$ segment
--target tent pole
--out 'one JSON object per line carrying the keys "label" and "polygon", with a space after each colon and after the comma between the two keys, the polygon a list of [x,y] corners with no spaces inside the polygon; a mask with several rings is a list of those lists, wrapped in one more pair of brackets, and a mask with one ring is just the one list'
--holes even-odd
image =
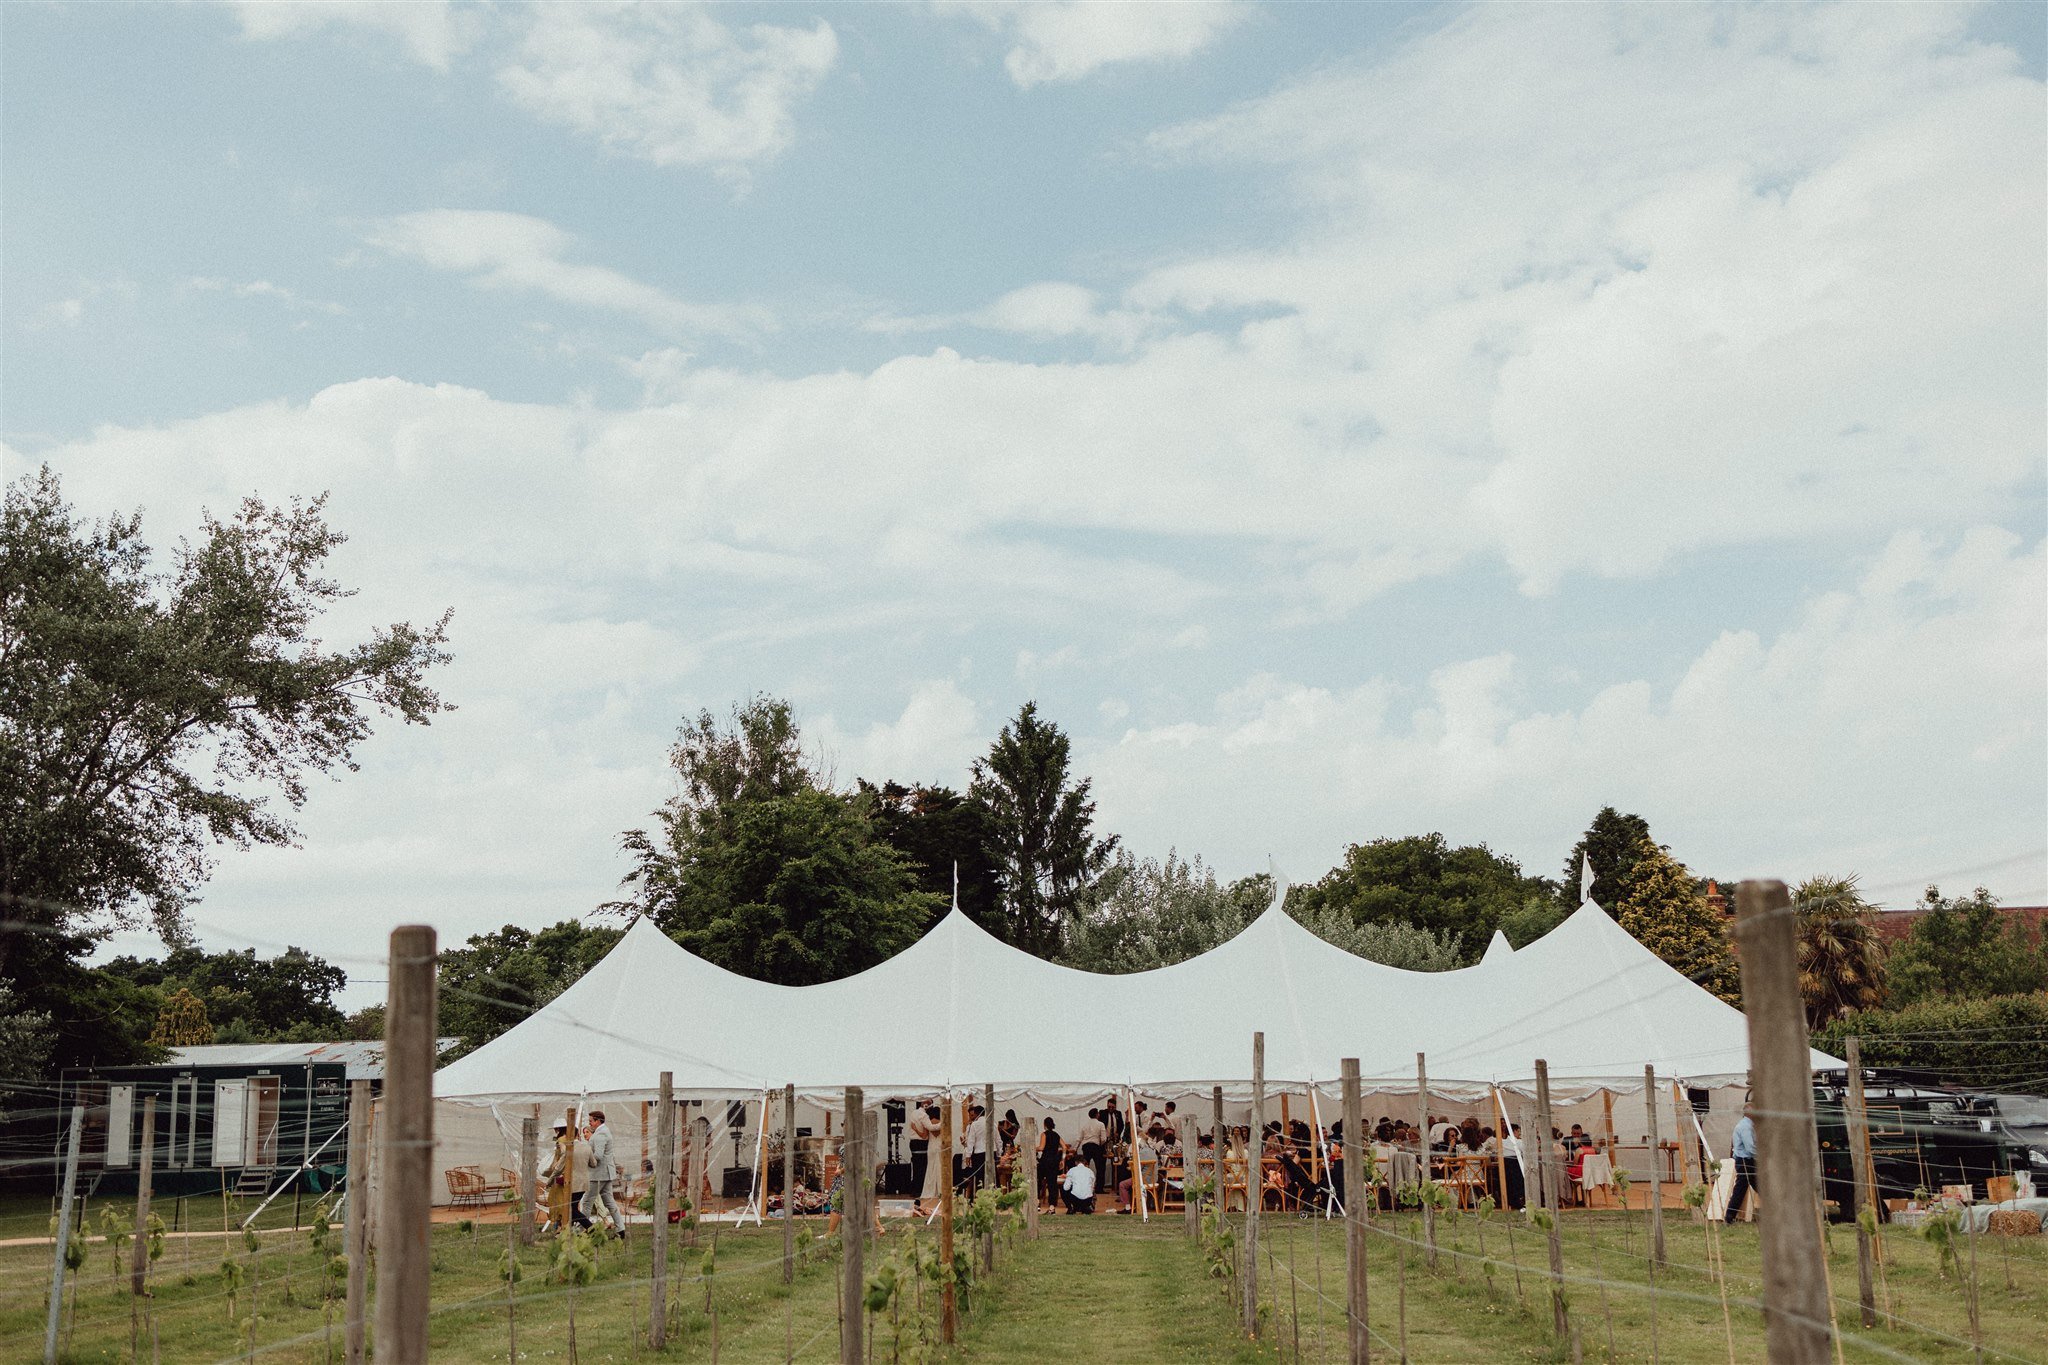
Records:
{"label": "tent pole", "polygon": [[1505,1164],[1505,1148],[1512,1135],[1498,1083],[1490,1087],[1500,1127],[1496,1131],[1496,1162],[1500,1196],[1499,1205],[1504,1210],[1510,1209]]}
{"label": "tent pole", "polygon": [[1264,1065],[1264,1034],[1260,1031],[1253,1033],[1251,1113],[1246,1156],[1247,1165],[1245,1227],[1242,1285],[1242,1325],[1246,1336],[1256,1338],[1259,1306],[1257,1264],[1259,1214],[1263,1201],[1263,1173],[1262,1164],[1265,1103]]}

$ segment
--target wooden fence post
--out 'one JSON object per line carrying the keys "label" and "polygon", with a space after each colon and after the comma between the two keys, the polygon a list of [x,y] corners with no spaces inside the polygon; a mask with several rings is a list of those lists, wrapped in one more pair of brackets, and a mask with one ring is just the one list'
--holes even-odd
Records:
{"label": "wooden fence post", "polygon": [[531,1246],[536,1239],[535,1213],[538,1164],[537,1152],[539,1136],[538,1114],[523,1117],[521,1123],[520,1179],[518,1191],[518,1241],[523,1246]]}
{"label": "wooden fence post", "polygon": [[1255,1032],[1253,1036],[1252,1081],[1250,1129],[1247,1145],[1247,1204],[1245,1215],[1242,1286],[1242,1327],[1247,1337],[1257,1336],[1259,1299],[1257,1264],[1259,1214],[1263,1200],[1264,1054],[1264,1032]]}
{"label": "wooden fence post", "polygon": [[793,1283],[795,1266],[795,1196],[796,1091],[793,1083],[786,1083],[784,1090],[782,1189],[784,1224],[782,1276],[785,1284]]}
{"label": "wooden fence post", "polygon": [[[983,1183],[991,1192],[997,1188],[996,1175],[999,1163],[999,1139],[994,1105],[995,1095],[994,1087],[991,1083],[984,1086],[983,1104],[984,1110],[984,1132]],[[984,1272],[993,1274],[995,1262],[995,1240],[993,1223],[983,1233],[981,1252]]]}
{"label": "wooden fence post", "polygon": [[844,1090],[845,1127],[842,1139],[840,1182],[840,1230],[842,1251],[840,1365],[864,1365],[864,1297],[865,1283],[862,1262],[865,1212],[858,1207],[860,1183],[855,1175],[864,1157],[864,1098],[862,1088],[853,1085]]}
{"label": "wooden fence post", "polygon": [[1547,1061],[1539,1058],[1534,1064],[1537,1093],[1537,1146],[1539,1167],[1549,1221],[1547,1241],[1554,1333],[1560,1341],[1567,1339],[1569,1328],[1563,1280],[1563,1264],[1560,1233],[1561,1201],[1557,1184],[1557,1165],[1551,1139],[1552,1117]]}
{"label": "wooden fence post", "polygon": [[53,1246],[53,1270],[47,1313],[44,1358],[46,1365],[56,1365],[58,1332],[62,1316],[63,1293],[66,1270],[66,1253],[72,1231],[74,1191],[84,1118],[84,1105],[75,1103],[73,1107],[62,1186],[62,1202],[59,1210],[57,1231]]}
{"label": "wooden fence post", "polygon": [[1179,1137],[1182,1155],[1183,1179],[1182,1190],[1186,1229],[1190,1238],[1198,1241],[1200,1233],[1200,1202],[1193,1192],[1193,1187],[1198,1177],[1197,1167],[1199,1150],[1196,1126],[1191,1115],[1182,1115]]}
{"label": "wooden fence post", "polygon": [[138,1186],[131,1268],[132,1294],[139,1297],[146,1293],[148,1222],[153,1189],[153,1163],[156,1097],[151,1095],[145,1098],[142,1121],[142,1143],[139,1157]]}
{"label": "wooden fence post", "polygon": [[1653,1270],[1666,1264],[1666,1243],[1663,1225],[1661,1135],[1654,1066],[1645,1066],[1645,1099],[1649,1132],[1650,1161],[1651,1169],[1649,1219],[1651,1231],[1651,1258]]}
{"label": "wooden fence post", "polygon": [[433,927],[413,925],[391,931],[383,1090],[387,1116],[382,1129],[378,1220],[380,1247],[377,1269],[376,1342],[379,1365],[426,1365],[430,1303],[433,1130],[433,1076],[436,1053],[436,936]]}
{"label": "wooden fence post", "polygon": [[1219,1228],[1227,1224],[1227,1203],[1225,1197],[1225,1157],[1228,1143],[1224,1115],[1223,1088],[1218,1084],[1212,1088],[1212,1195],[1218,1214]]}
{"label": "wooden fence post", "polygon": [[698,1243],[698,1229],[704,1216],[709,1213],[708,1203],[703,1192],[708,1173],[709,1151],[712,1139],[709,1117],[700,1115],[702,1126],[697,1122],[685,1121],[690,1137],[687,1163],[691,1182],[688,1197],[692,1214],[690,1223],[685,1230],[685,1245],[695,1247]]}
{"label": "wooden fence post", "polygon": [[1343,1201],[1346,1255],[1346,1307],[1348,1358],[1352,1365],[1370,1365],[1368,1252],[1363,1211],[1366,1198],[1364,1172],[1366,1152],[1359,1059],[1341,1059],[1341,1120],[1343,1127]]}
{"label": "wooden fence post", "polygon": [[[1418,1119],[1420,1130],[1418,1145],[1419,1180],[1426,1188],[1431,1182],[1431,1138],[1429,1108],[1429,1095],[1425,1054],[1419,1051],[1416,1055]],[[1438,1267],[1438,1256],[1435,1233],[1433,1204],[1426,1196],[1422,1202],[1421,1211],[1428,1263],[1432,1271]]]}
{"label": "wooden fence post", "polygon": [[1859,1266],[1859,1298],[1861,1326],[1868,1329],[1877,1325],[1873,1276],[1873,1233],[1864,1226],[1862,1212],[1867,1209],[1871,1211],[1874,1225],[1877,1207],[1868,1140],[1868,1123],[1864,1097],[1859,1036],[1846,1039],[1846,1058],[1848,1073],[1846,1117],[1848,1140],[1850,1144],[1855,1187],[1854,1212],[1856,1217]]}
{"label": "wooden fence post", "polygon": [[1819,1224],[1813,1212],[1821,1191],[1811,1080],[1811,1062],[1803,1000],[1798,983],[1796,932],[1789,894],[1783,882],[1744,880],[1736,889],[1743,1003],[1748,1025],[1761,1210],[1758,1216],[1768,1358],[1776,1365],[1825,1360],[1832,1348],[1829,1299]]}
{"label": "wooden fence post", "polygon": [[1035,1116],[1025,1119],[1020,1140],[1019,1160],[1026,1172],[1025,1233],[1027,1239],[1035,1239],[1039,1236],[1040,1202],[1041,1193],[1038,1181],[1038,1161],[1039,1121]]}
{"label": "wooden fence post", "polygon": [[957,1326],[957,1300],[953,1277],[954,1255],[954,1215],[953,1128],[957,1114],[953,1094],[948,1090],[942,1103],[939,1156],[942,1183],[939,1208],[940,1236],[940,1259],[944,1276],[941,1300],[941,1323],[942,1341],[949,1346],[955,1342]]}
{"label": "wooden fence post", "polygon": [[348,1137],[344,1230],[344,1247],[347,1259],[344,1313],[345,1325],[345,1357],[348,1365],[363,1365],[366,1349],[369,1202],[371,1198],[369,1172],[370,1080],[356,1079],[349,1084]]}
{"label": "wooden fence post", "polygon": [[650,1294],[649,1346],[656,1351],[664,1350],[666,1343],[666,1278],[668,1263],[668,1209],[671,1181],[673,1102],[673,1073],[665,1070],[659,1074],[654,1157],[654,1176],[650,1203],[653,1222],[651,1232],[652,1254]]}

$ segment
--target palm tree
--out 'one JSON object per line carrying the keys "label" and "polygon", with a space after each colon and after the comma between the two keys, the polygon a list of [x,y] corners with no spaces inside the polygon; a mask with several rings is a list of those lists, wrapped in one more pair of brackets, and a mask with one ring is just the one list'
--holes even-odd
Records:
{"label": "palm tree", "polygon": [[1795,891],[1794,906],[1797,918],[1799,977],[1810,1029],[1821,1027],[1851,1010],[1872,1007],[1884,999],[1883,950],[1872,921],[1872,909],[1857,890],[1857,877],[1816,876],[1807,880]]}

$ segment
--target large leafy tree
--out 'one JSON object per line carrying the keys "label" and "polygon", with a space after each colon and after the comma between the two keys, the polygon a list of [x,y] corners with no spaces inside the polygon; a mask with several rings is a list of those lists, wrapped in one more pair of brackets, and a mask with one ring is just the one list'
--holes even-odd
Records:
{"label": "large leafy tree", "polygon": [[[228,519],[205,518],[201,534],[156,569],[136,513],[88,525],[76,520],[48,468],[9,484],[0,521],[0,895],[10,927],[0,934],[0,982],[13,986],[25,1009],[47,1009],[59,1019],[97,990],[77,960],[109,931],[152,918],[169,942],[183,941],[183,910],[206,878],[218,846],[283,845],[296,837],[290,814],[305,802],[313,775],[350,769],[377,713],[423,724],[446,705],[426,681],[431,668],[445,660],[446,615],[424,628],[401,622],[354,643],[328,646],[313,633],[324,610],[350,591],[320,574],[324,559],[344,538],[324,520],[324,497],[275,508],[251,497]],[[67,1031],[56,1052],[59,1065],[87,1059],[86,1045],[111,1046],[99,1061],[127,1061],[149,1030]]]}
{"label": "large leafy tree", "polygon": [[1729,1003],[1740,1003],[1740,980],[1728,938],[1726,921],[1711,908],[1699,884],[1688,869],[1663,848],[1645,841],[1632,862],[1631,888],[1618,908],[1616,918],[1622,927],[1671,966]]}
{"label": "large leafy tree", "polygon": [[1494,930],[1533,897],[1547,897],[1550,888],[1544,880],[1524,875],[1518,864],[1481,845],[1452,847],[1441,833],[1378,839],[1348,847],[1341,864],[1315,883],[1298,888],[1290,901],[1299,900],[1303,916],[1333,912],[1360,924],[1405,925],[1432,932],[1476,959]]}
{"label": "large leafy tree", "polygon": [[987,808],[950,788],[885,782],[879,786],[863,781],[858,785],[878,834],[912,862],[920,889],[951,899],[957,868],[959,906],[973,921],[995,934],[1002,930],[1000,891],[992,848],[993,835]]}
{"label": "large leafy tree", "polygon": [[1970,897],[1943,897],[1937,886],[1929,886],[1917,908],[1925,912],[1915,919],[1906,938],[1892,949],[1886,967],[1891,1005],[1902,1007],[1941,997],[1967,998],[2012,995],[2048,989],[2048,937],[2001,910],[1998,899],[1979,886]]}
{"label": "large leafy tree", "polygon": [[1801,883],[1794,894],[1797,933],[1799,980],[1805,1002],[1809,1029],[1819,1029],[1849,1011],[1873,1007],[1884,999],[1884,953],[1873,923],[1871,906],[1861,897],[1855,877],[1818,876]]}
{"label": "large leafy tree", "polygon": [[636,864],[625,880],[633,895],[605,909],[649,915],[662,930],[694,952],[732,971],[793,986],[834,979],[873,965],[912,943],[945,903],[939,896],[918,889],[918,868],[880,835],[871,819],[873,799],[828,790],[820,765],[807,758],[789,703],[759,695],[734,707],[729,728],[706,712],[685,726],[671,754],[680,791],[659,814],[660,832],[628,831],[622,841]]}
{"label": "large leafy tree", "polygon": [[259,958],[253,949],[210,953],[189,945],[176,947],[164,959],[117,958],[96,970],[160,993],[168,1002],[182,992],[201,1000],[214,1042],[332,1039],[345,1033],[345,1020],[333,997],[346,985],[346,971],[296,946],[268,959]]}
{"label": "large leafy tree", "polygon": [[620,929],[566,920],[537,931],[510,925],[491,933],[472,935],[463,946],[440,953],[438,1001],[441,1030],[458,1038],[460,1051],[465,1053],[505,1032],[564,990],[607,953],[622,935]]}
{"label": "large leafy tree", "polygon": [[1589,856],[1596,876],[1591,889],[1591,899],[1613,916],[1633,889],[1635,870],[1645,848],[1657,848],[1644,817],[1620,812],[1608,805],[1597,813],[1583,837],[1574,845],[1555,891],[1563,909],[1568,913],[1581,905],[1582,871]]}
{"label": "large leafy tree", "polygon": [[1117,845],[1116,835],[1098,838],[1093,831],[1094,802],[1089,798],[1090,780],[1071,776],[1071,741],[1057,725],[1040,717],[1035,702],[1027,702],[1003,729],[986,756],[975,761],[970,796],[987,811],[1001,899],[1003,937],[1021,949],[1049,959],[1058,953],[1070,922],[1080,909],[1082,895],[1107,865]]}

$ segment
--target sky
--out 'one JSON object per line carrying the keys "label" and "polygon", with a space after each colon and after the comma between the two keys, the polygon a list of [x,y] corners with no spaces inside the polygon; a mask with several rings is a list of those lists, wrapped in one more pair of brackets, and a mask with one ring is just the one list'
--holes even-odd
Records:
{"label": "sky", "polygon": [[681,718],[763,691],[788,698],[836,776],[966,785],[970,764],[1026,699],[1068,731],[1105,828],[1142,856],[1199,855],[1222,875],[1320,876],[1355,841],[1438,830],[1554,876],[1601,805],[1631,810],[1702,876],[1853,874],[1885,905],[1982,883],[2012,903],[2048,902],[2048,371],[2046,11],[2036,5],[1500,6],[1241,4],[554,5],[312,3],[6,6],[0,41],[0,458],[10,479],[48,462],[83,517],[139,508],[160,550],[243,498],[329,497],[337,576],[360,591],[327,619],[330,640],[454,609],[447,713],[426,728],[381,724],[353,772],[314,787],[296,848],[225,852],[194,916],[208,947],[301,945],[352,968],[351,1000],[372,1000],[387,930],[430,921],[444,938],[583,915],[617,893],[620,831],[646,824],[672,788],[664,754]]}

